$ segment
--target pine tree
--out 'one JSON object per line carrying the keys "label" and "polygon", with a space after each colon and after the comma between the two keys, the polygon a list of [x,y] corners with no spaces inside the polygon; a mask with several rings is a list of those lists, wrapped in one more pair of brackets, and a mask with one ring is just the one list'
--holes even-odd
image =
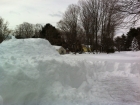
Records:
{"label": "pine tree", "polygon": [[138,51],[139,49],[139,47],[137,39],[134,37],[131,44],[131,50],[134,51]]}

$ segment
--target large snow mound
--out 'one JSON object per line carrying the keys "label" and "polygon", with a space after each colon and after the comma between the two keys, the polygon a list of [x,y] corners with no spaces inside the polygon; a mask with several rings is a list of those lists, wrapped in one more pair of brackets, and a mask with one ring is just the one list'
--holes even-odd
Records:
{"label": "large snow mound", "polygon": [[50,56],[55,55],[59,55],[57,51],[56,53],[56,51],[48,41],[44,39],[34,39],[30,38],[32,39],[13,39],[6,41],[5,40],[2,44],[1,42],[0,49],[0,55],[3,56],[4,54],[9,55],[7,54],[12,55],[17,57],[18,55],[21,56],[34,56],[38,55],[36,56],[41,55]]}
{"label": "large snow mound", "polygon": [[126,63],[103,61],[104,60],[92,61],[78,59],[76,61],[74,58],[62,57],[58,54],[54,48],[50,45],[48,41],[41,39],[26,39],[22,40],[12,39],[13,40],[6,41],[0,44],[0,51],[1,49],[0,60],[0,105],[140,105],[140,82],[139,84],[140,78],[140,62],[133,62]]}

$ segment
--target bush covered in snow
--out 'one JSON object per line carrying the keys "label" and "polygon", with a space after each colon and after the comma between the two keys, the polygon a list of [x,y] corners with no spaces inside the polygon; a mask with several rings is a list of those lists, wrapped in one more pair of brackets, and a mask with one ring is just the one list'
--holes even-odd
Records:
{"label": "bush covered in snow", "polygon": [[134,37],[132,41],[131,46],[132,51],[138,51],[139,49],[139,47],[137,39]]}

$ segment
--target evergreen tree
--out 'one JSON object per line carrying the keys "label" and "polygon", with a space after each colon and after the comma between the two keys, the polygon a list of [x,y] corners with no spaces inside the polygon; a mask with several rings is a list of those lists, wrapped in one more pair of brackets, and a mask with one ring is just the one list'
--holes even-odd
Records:
{"label": "evergreen tree", "polygon": [[133,38],[138,36],[138,32],[136,28],[130,28],[129,32],[127,33],[126,44],[126,50],[130,50],[131,45]]}
{"label": "evergreen tree", "polygon": [[126,51],[127,47],[126,49],[126,45],[127,37],[123,34],[121,37],[121,45],[122,45],[121,49],[122,51]]}
{"label": "evergreen tree", "polygon": [[118,51],[126,51],[127,47],[126,49],[126,36],[124,34],[121,36],[116,37],[114,41],[115,45],[115,47],[116,47]]}
{"label": "evergreen tree", "polygon": [[139,49],[139,47],[137,39],[134,37],[131,44],[131,50],[134,51],[138,51]]}
{"label": "evergreen tree", "polygon": [[50,24],[46,24],[44,27],[43,26],[40,34],[41,36],[39,37],[47,39],[52,45],[57,45],[61,46],[62,44],[62,40],[59,32],[55,27]]}
{"label": "evergreen tree", "polygon": [[120,52],[121,50],[121,45],[122,41],[120,36],[119,36],[117,37],[116,37],[114,41],[116,49]]}

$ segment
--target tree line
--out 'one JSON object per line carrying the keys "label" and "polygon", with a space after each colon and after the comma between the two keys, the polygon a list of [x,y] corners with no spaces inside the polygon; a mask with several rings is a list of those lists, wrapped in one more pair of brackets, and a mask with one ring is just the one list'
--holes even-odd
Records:
{"label": "tree line", "polygon": [[6,39],[7,39],[9,35],[11,32],[11,31],[8,27],[8,22],[5,22],[3,18],[0,18],[0,43]]}
{"label": "tree line", "polygon": [[62,41],[61,36],[59,30],[55,28],[55,27],[50,24],[49,23],[44,26],[43,26],[40,24],[32,24],[27,22],[23,22],[22,24],[15,26],[17,27],[13,30],[10,30],[8,27],[8,22],[4,22],[4,19],[2,18],[0,18],[0,43],[5,40],[10,38],[10,35],[14,35],[17,39],[34,38],[43,38],[48,40],[53,45],[60,45],[60,46],[62,45]]}
{"label": "tree line", "polygon": [[[133,18],[133,23],[135,23],[139,18],[139,13],[137,9],[140,5],[139,1],[135,0],[80,0],[77,4],[73,4],[69,5],[62,18],[57,24],[57,28],[56,28],[50,24],[49,23],[44,26],[40,24],[33,25],[33,24],[26,22],[23,23],[17,26],[16,27],[13,31],[11,31],[8,27],[8,22],[4,22],[4,19],[0,18],[0,42],[1,42],[9,37],[7,36],[12,32],[13,35],[18,39],[23,38],[44,38],[48,40],[53,45],[59,45],[69,49],[70,51],[75,52],[82,52],[82,44],[87,45],[88,49],[92,52],[114,52],[114,45],[120,51],[129,50],[131,40],[136,35],[138,40],[139,38],[138,32],[139,28],[135,30],[137,30],[137,31],[133,37],[133,35],[128,35],[133,32],[128,32],[128,34],[127,35],[123,35],[120,37],[114,38],[116,29],[118,29],[122,24],[123,23],[124,24],[125,19],[132,14],[135,14]],[[135,29],[131,28],[130,31],[134,30]]]}
{"label": "tree line", "polygon": [[114,44],[116,47],[118,51],[130,51],[131,49],[132,40],[135,38],[137,39],[139,48],[140,50],[140,27],[136,28],[130,28],[129,32],[125,35],[124,34],[115,38],[114,40]]}
{"label": "tree line", "polygon": [[[77,4],[73,4],[69,5],[67,9],[63,15],[62,19],[58,22],[58,26],[60,30],[64,33],[64,37],[67,43],[70,43],[69,48],[73,50],[74,51],[78,51],[74,49],[76,48],[80,48],[77,46],[81,44],[78,43],[84,44],[91,48],[89,48],[91,52],[97,51],[104,52],[114,52],[114,46],[117,45],[114,39],[115,33],[116,30],[128,22],[136,23],[139,19],[139,15],[140,11],[138,10],[140,6],[140,1],[138,0],[80,0]],[[127,50],[128,50],[130,45],[130,41],[133,41],[127,37],[127,40],[131,40],[126,43],[127,45],[128,43],[126,51]],[[131,19],[126,19],[129,17]]]}
{"label": "tree line", "polygon": [[120,25],[123,21],[125,15],[122,12],[118,11],[122,7],[119,5],[119,1],[121,0],[80,0],[78,4],[78,5],[73,4],[69,5],[69,6],[63,16],[63,17],[58,24],[59,29],[65,33],[65,39],[71,43],[71,48],[74,49],[75,45],[76,42],[78,41],[87,45],[90,45],[90,48],[92,52],[96,50],[96,52],[100,51],[103,52],[107,52],[108,50],[112,50],[114,46],[113,44],[113,40],[115,33],[115,31]]}

